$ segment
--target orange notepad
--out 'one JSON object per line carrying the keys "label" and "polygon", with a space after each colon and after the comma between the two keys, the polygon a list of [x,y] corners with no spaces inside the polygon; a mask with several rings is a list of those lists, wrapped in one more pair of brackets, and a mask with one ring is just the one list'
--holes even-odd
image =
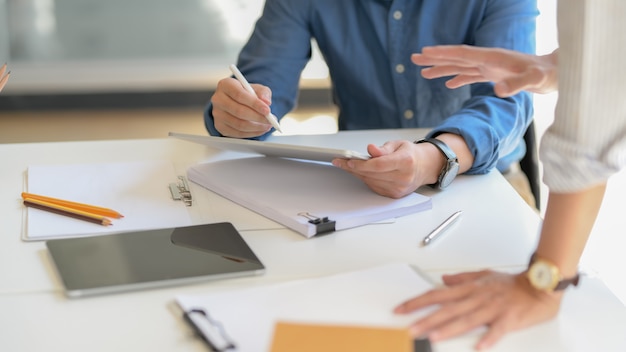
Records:
{"label": "orange notepad", "polygon": [[406,328],[388,328],[353,326],[330,325],[278,322],[275,327],[271,348],[271,352],[291,352],[295,351],[302,352],[335,352],[355,351],[364,352],[413,352],[413,339]]}

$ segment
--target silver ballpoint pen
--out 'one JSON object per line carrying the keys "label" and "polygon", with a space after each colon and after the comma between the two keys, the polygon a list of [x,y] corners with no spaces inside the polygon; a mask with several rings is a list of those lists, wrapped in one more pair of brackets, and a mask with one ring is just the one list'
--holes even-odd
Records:
{"label": "silver ballpoint pen", "polygon": [[448,218],[436,228],[425,237],[422,242],[422,245],[425,246],[427,245],[437,238],[459,218],[463,211],[457,211]]}

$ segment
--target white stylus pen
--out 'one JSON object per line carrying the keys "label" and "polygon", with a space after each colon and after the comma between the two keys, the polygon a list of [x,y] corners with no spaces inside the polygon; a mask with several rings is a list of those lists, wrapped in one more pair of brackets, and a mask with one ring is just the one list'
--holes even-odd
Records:
{"label": "white stylus pen", "polygon": [[[256,96],[256,93],[244,76],[234,64],[231,64],[229,67],[231,71],[237,79],[248,92]],[[277,130],[282,133],[277,117],[270,112],[265,116],[268,121]]]}
{"label": "white stylus pen", "polygon": [[462,211],[457,211],[448,218],[428,235],[423,239],[422,243],[423,247],[427,245],[437,238],[442,233],[454,223],[459,217],[462,213]]}

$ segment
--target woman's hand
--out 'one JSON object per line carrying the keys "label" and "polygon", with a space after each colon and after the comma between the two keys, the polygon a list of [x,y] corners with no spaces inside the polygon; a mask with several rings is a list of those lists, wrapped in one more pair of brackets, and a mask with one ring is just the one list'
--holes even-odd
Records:
{"label": "woman's hand", "polygon": [[398,306],[393,312],[400,314],[407,313],[433,305],[439,305],[439,308],[429,315],[412,324],[411,331],[415,337],[427,335],[433,341],[442,340],[465,333],[482,326],[487,326],[487,331],[476,345],[477,350],[490,347],[508,332],[524,328],[552,318],[557,314],[563,293],[548,293],[538,291],[531,286],[524,273],[514,275],[485,270],[487,271],[472,272],[443,276],[444,287],[435,289],[405,302]]}
{"label": "woman's hand", "polygon": [[430,66],[422,70],[422,75],[426,78],[430,79],[449,76],[455,76],[446,82],[447,88],[457,88],[469,84],[481,82],[495,82],[494,90],[496,94],[501,97],[511,96],[523,90],[531,92],[544,94],[557,90],[558,84],[557,66],[558,62],[558,49],[549,55],[539,56],[527,54],[505,49],[478,47],[463,45],[451,45],[443,46],[424,47],[422,53],[413,54],[411,60],[416,64],[422,66]]}

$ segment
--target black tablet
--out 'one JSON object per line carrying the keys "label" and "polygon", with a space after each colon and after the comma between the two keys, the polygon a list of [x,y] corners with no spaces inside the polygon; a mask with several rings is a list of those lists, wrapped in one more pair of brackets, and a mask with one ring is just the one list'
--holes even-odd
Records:
{"label": "black tablet", "polygon": [[231,223],[215,223],[185,227],[130,232],[90,237],[49,240],[46,245],[68,296],[77,297],[140,289],[168,286],[210,280],[262,274],[265,270],[264,266]]}

